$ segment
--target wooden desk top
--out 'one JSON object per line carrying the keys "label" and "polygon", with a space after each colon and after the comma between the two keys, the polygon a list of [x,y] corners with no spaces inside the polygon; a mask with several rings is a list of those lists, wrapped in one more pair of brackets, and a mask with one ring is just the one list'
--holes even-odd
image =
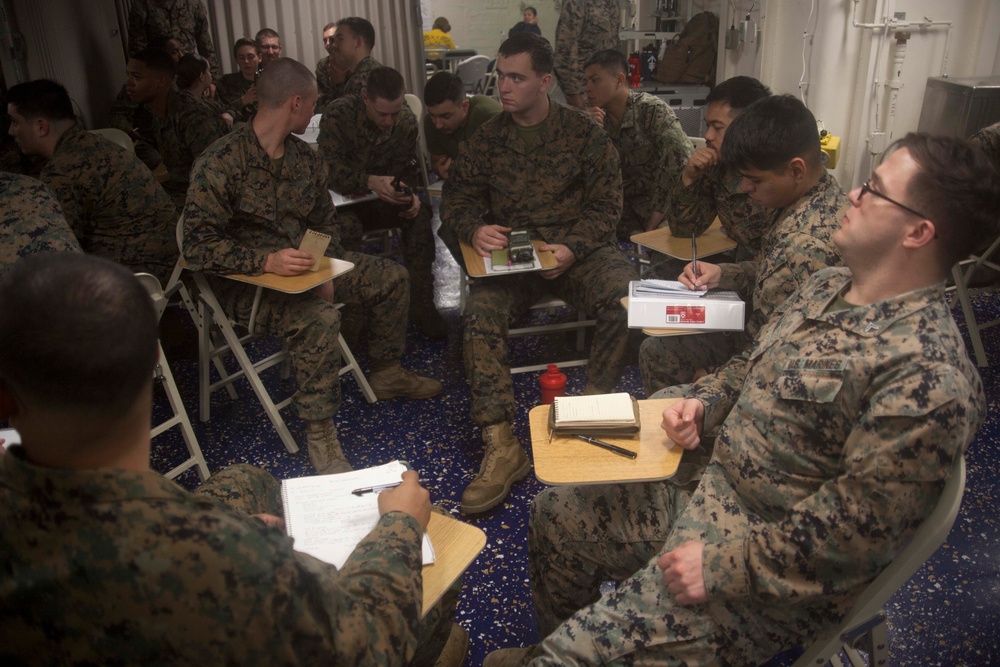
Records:
{"label": "wooden desk top", "polygon": [[[494,274],[487,274],[484,258],[473,248],[463,241],[459,241],[462,252],[466,270],[469,277],[491,277],[501,275],[515,275],[519,273],[526,273],[530,271]],[[543,241],[533,239],[532,243],[534,246],[543,270],[555,268],[558,263],[552,251],[541,251],[540,248],[547,244]]]}
{"label": "wooden desk top", "polygon": [[434,564],[422,566],[423,596],[422,615],[426,615],[427,611],[442,597],[445,592],[473,561],[484,547],[486,543],[485,533],[477,527],[437,513],[432,511],[427,531],[434,549],[436,558]]}
{"label": "wooden desk top", "polygon": [[311,271],[295,276],[280,276],[270,273],[265,273],[259,276],[251,276],[240,274],[229,274],[222,277],[271,289],[291,294],[301,293],[313,288],[353,269],[355,264],[347,261],[323,257],[319,268],[316,272]]}
{"label": "wooden desk top", "polygon": [[683,452],[682,448],[675,446],[660,427],[663,410],[680,399],[679,398],[639,400],[641,429],[637,438],[603,437],[598,439],[638,452],[637,459],[630,459],[568,436],[555,434],[549,439],[548,425],[550,405],[540,405],[529,411],[529,417],[535,473],[540,482],[550,485],[570,485],[650,481],[667,479],[676,472]]}
{"label": "wooden desk top", "polygon": [[[693,257],[691,250],[691,239],[687,237],[675,237],[667,226],[647,232],[642,232],[629,237],[633,243],[684,261],[691,261]],[[702,234],[696,238],[698,254],[700,259],[736,248],[737,243],[724,234],[720,221],[717,216],[711,226]]]}

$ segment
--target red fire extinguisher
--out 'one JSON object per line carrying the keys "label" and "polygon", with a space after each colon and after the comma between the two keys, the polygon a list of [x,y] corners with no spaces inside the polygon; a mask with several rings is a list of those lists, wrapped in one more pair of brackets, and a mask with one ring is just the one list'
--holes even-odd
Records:
{"label": "red fire extinguisher", "polygon": [[547,367],[547,371],[543,372],[539,379],[541,390],[542,404],[552,404],[554,397],[565,396],[565,388],[567,380],[567,376],[559,370],[558,366],[550,363]]}
{"label": "red fire extinguisher", "polygon": [[642,76],[642,71],[640,54],[638,52],[634,52],[628,57],[629,79],[629,85],[633,88],[638,88],[641,86]]}

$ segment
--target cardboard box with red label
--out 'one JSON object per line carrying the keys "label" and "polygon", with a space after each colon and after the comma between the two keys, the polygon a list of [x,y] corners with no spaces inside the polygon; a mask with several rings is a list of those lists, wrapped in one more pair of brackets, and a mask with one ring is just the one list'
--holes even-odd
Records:
{"label": "cardboard box with red label", "polygon": [[681,294],[660,295],[636,294],[636,288],[641,281],[631,281],[628,308],[628,324],[630,328],[659,328],[738,331],[744,329],[745,305],[735,291],[719,289],[709,291],[702,296],[685,296]]}

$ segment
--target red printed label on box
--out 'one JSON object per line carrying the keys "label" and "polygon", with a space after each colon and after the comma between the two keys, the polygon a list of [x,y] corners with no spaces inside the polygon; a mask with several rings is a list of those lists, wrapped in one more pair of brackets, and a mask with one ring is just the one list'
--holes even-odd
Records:
{"label": "red printed label on box", "polygon": [[667,305],[665,324],[705,324],[706,320],[706,310],[705,306]]}

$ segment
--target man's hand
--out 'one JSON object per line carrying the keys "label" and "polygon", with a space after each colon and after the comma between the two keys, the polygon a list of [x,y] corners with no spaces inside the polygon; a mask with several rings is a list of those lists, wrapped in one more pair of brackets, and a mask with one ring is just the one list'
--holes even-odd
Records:
{"label": "man's hand", "polygon": [[431,508],[428,491],[419,485],[419,478],[416,471],[409,470],[402,473],[402,482],[399,486],[381,492],[378,497],[378,507],[380,516],[392,511],[401,511],[415,518],[425,531],[429,521]]}
{"label": "man's hand", "polygon": [[507,247],[509,241],[506,235],[512,229],[501,225],[492,224],[479,227],[474,234],[472,240],[473,247],[482,257],[489,257],[492,250],[499,250]]}
{"label": "man's hand", "polygon": [[685,187],[689,187],[693,183],[698,180],[705,171],[719,162],[720,158],[719,153],[713,148],[707,146],[703,146],[696,149],[694,153],[689,157],[681,176],[682,182]]}
{"label": "man's hand", "polygon": [[284,529],[285,525],[283,519],[271,514],[261,513],[250,516],[259,520],[268,526]]}
{"label": "man's hand", "polygon": [[292,276],[299,275],[310,269],[314,263],[309,253],[292,248],[288,248],[276,252],[270,253],[265,262],[264,273],[272,273],[281,276]]}
{"label": "man's hand", "polygon": [[564,273],[575,263],[576,259],[575,255],[567,246],[560,244],[548,244],[541,246],[540,251],[551,251],[554,255],[557,261],[557,267],[540,272],[541,277],[551,280],[556,278]]}
{"label": "man's hand", "polygon": [[241,104],[246,105],[251,104],[257,102],[258,98],[258,92],[257,94],[256,84],[254,83],[241,97]]}
{"label": "man's hand", "polygon": [[683,272],[677,279],[690,289],[700,290],[704,290],[717,288],[721,284],[722,270],[719,265],[711,264],[707,262],[698,261],[698,274],[696,277],[694,270],[693,263],[689,263],[685,268]]}
{"label": "man's hand", "polygon": [[589,107],[585,109],[587,113],[600,127],[604,128],[604,122],[606,114],[605,110],[599,107]]}
{"label": "man's hand", "polygon": [[400,206],[408,206],[412,204],[411,200],[412,195],[401,191],[397,191],[392,185],[393,177],[389,176],[377,176],[373,175],[368,177],[367,181],[367,185],[379,198],[388,203]]}
{"label": "man's hand", "polygon": [[684,449],[693,450],[700,444],[700,437],[704,420],[704,404],[697,398],[688,398],[677,402],[665,409],[663,413],[661,427],[669,438]]}
{"label": "man's hand", "polygon": [[651,231],[658,228],[665,216],[661,211],[653,211],[645,223],[644,227],[645,231]]}
{"label": "man's hand", "polygon": [[328,281],[315,287],[314,292],[329,303],[334,303],[334,292],[333,281]]}
{"label": "man's hand", "polygon": [[228,112],[224,112],[221,116],[226,123],[229,128],[231,129],[233,125],[234,121],[234,117]]}
{"label": "man's hand", "polygon": [[674,596],[677,603],[684,605],[704,603],[708,600],[707,590],[705,584],[702,560],[704,543],[689,540],[673,550],[662,555],[657,561],[657,565],[663,572],[663,580],[668,589]]}
{"label": "man's hand", "polygon": [[411,200],[409,208],[400,211],[399,216],[404,219],[409,220],[416,218],[420,210],[421,202],[418,196],[414,194],[415,195],[411,195]]}
{"label": "man's hand", "polygon": [[576,93],[578,94],[566,95],[567,105],[581,109],[585,109],[586,105],[586,99],[585,95],[581,93]]}
{"label": "man's hand", "polygon": [[431,168],[441,179],[445,180],[448,178],[448,174],[450,167],[453,163],[453,158],[445,155],[431,155]]}

